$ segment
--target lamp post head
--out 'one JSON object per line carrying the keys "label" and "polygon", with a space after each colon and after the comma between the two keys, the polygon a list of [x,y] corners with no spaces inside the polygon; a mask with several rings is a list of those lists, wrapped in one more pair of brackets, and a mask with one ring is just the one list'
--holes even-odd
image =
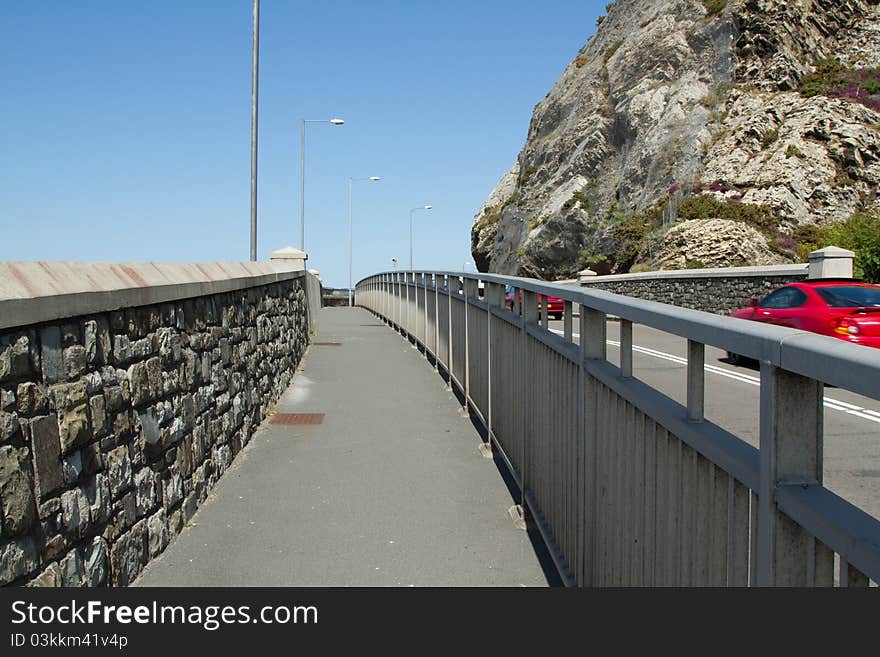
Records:
{"label": "lamp post head", "polygon": [[432,205],[425,205],[423,209],[427,210],[431,210],[432,209]]}
{"label": "lamp post head", "polygon": [[371,181],[377,181],[381,180],[381,177],[377,176],[372,176],[368,179]]}
{"label": "lamp post head", "polygon": [[329,120],[329,124],[330,123],[334,125],[342,125],[344,124],[344,120],[340,118],[333,118]]}

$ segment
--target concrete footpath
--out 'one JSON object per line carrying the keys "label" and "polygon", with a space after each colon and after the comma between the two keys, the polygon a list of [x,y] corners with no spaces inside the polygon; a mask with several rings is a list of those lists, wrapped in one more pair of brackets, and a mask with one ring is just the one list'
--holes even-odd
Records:
{"label": "concrete footpath", "polygon": [[407,341],[363,309],[322,308],[313,342],[340,342],[340,346],[311,345],[291,385],[278,404],[277,413],[324,413],[322,424],[287,426],[265,422],[215,487],[192,521],[162,554],[147,566],[135,586],[547,586],[547,580],[526,531],[516,529],[506,510],[514,503],[493,461],[480,457],[478,436],[469,419],[459,415],[460,406],[443,381]]}

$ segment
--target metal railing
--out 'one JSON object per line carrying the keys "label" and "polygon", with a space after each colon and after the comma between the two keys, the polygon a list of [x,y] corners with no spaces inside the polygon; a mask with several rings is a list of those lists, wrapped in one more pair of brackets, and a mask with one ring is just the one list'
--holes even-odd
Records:
{"label": "metal railing", "polygon": [[[857,347],[832,338],[699,312],[600,291],[559,286],[530,279],[450,272],[388,272],[366,278],[356,285],[356,304],[375,312],[419,347],[462,393],[467,409],[483,423],[488,439],[482,450],[498,454],[517,483],[521,502],[511,510],[525,523],[533,522],[539,529],[567,586],[857,586],[880,580],[880,522],[823,486],[823,383],[880,399],[880,351]],[[704,418],[705,344],[760,361],[760,450]],[[677,402],[633,376],[633,324],[649,326],[688,339],[686,404]],[[538,295],[564,299],[563,336],[549,330],[546,311],[539,318]],[[607,360],[607,317],[620,319],[620,359],[616,365]],[[506,285],[515,287],[516,308],[505,308]],[[578,307],[579,335],[574,335],[574,307]]]}

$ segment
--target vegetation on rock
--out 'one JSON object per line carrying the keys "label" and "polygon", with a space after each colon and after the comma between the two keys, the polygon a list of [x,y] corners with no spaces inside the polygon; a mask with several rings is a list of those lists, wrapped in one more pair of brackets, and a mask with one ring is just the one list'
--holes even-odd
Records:
{"label": "vegetation on rock", "polygon": [[821,95],[836,98],[843,98],[858,102],[876,111],[880,111],[880,68],[870,68],[856,69],[848,67],[835,58],[829,58],[818,61],[814,72],[803,77],[800,82],[800,92],[803,97],[810,97]]}
{"label": "vegetation on rock", "polygon": [[802,239],[798,252],[804,260],[810,251],[832,245],[851,250],[855,253],[854,266],[854,275],[870,282],[880,283],[880,212],[876,211],[872,212],[858,211],[851,218],[844,222],[824,227],[805,227],[796,231],[795,236]]}

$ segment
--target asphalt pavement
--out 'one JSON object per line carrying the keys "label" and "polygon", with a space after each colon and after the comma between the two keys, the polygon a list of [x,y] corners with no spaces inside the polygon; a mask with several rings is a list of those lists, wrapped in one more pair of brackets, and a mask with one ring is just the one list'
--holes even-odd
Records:
{"label": "asphalt pavement", "polygon": [[323,308],[313,342],[336,342],[340,345],[310,346],[292,383],[278,404],[277,413],[323,413],[321,425],[285,426],[264,422],[181,534],[143,571],[135,586],[294,586],[317,587],[376,586],[545,586],[554,582],[532,534],[517,529],[507,511],[514,502],[494,462],[483,458],[478,449],[480,439],[469,419],[460,414],[460,404],[417,349],[364,309]]}

